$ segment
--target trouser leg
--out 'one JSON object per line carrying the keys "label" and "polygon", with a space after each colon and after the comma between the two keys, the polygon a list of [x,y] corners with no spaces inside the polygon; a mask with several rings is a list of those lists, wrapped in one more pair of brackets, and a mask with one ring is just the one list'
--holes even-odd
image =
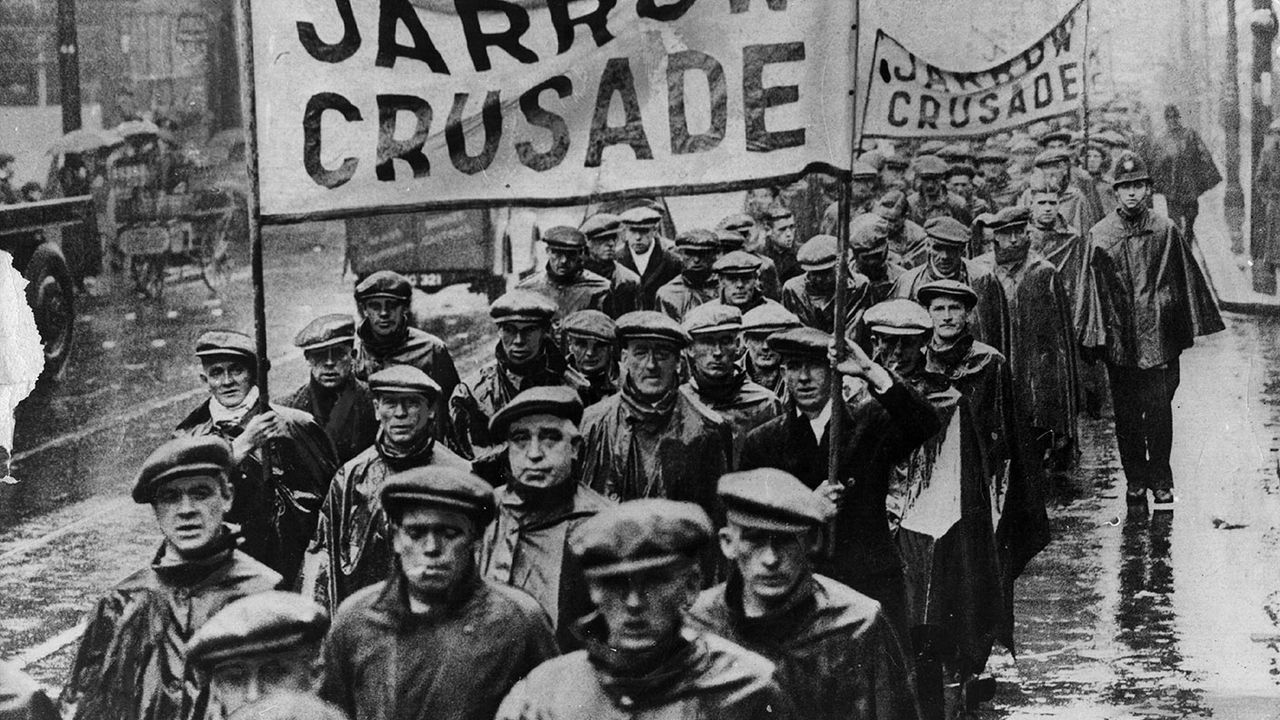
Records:
{"label": "trouser leg", "polygon": [[1140,373],[1137,369],[1107,364],[1107,370],[1113,401],[1115,435],[1122,465],[1129,491],[1148,490],[1148,465],[1145,433],[1143,428],[1146,405]]}
{"label": "trouser leg", "polygon": [[1179,361],[1175,359],[1167,364],[1167,368],[1141,371],[1148,376],[1145,384],[1147,397],[1146,426],[1146,441],[1150,474],[1148,480],[1151,490],[1173,488],[1173,479],[1170,461],[1173,431],[1172,402],[1180,381]]}

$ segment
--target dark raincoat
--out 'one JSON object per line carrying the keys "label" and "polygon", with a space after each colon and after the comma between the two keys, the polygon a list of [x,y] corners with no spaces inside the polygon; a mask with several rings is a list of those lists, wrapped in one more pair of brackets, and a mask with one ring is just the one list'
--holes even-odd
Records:
{"label": "dark raincoat", "polygon": [[342,709],[351,720],[491,720],[508,690],[533,669],[558,653],[547,615],[532,597],[513,588],[472,577],[454,591],[446,606],[423,616],[411,614],[403,574],[397,569],[388,581],[358,591],[338,610],[324,645],[320,697]]}
{"label": "dark raincoat", "polygon": [[540,293],[555,302],[558,308],[553,320],[557,327],[561,320],[576,311],[589,309],[607,312],[611,307],[611,285],[610,281],[585,268],[573,281],[567,283],[551,277],[545,269],[520,281],[515,287]]}
{"label": "dark raincoat", "polygon": [[310,413],[324,429],[334,445],[339,463],[345,463],[372,444],[377,433],[378,425],[371,394],[366,383],[352,377],[346,387],[335,393],[320,386],[312,380],[298,389],[295,393],[282,401],[283,405]]}
{"label": "dark raincoat", "polygon": [[748,432],[763,423],[779,415],[783,410],[783,404],[773,392],[750,380],[744,370],[736,370],[732,376],[723,382],[715,383],[700,377],[695,369],[690,380],[681,385],[681,391],[693,400],[713,410],[729,423],[733,437],[732,467],[737,467]]}
{"label": "dark raincoat", "polygon": [[[976,339],[1004,353],[1008,347],[1009,327],[1009,316],[1008,305],[1002,285],[994,276],[988,266],[971,259],[961,259],[961,265],[958,275],[948,278],[968,284],[978,296],[978,302],[971,315],[970,330]],[[898,278],[892,292],[893,296],[917,300],[918,289],[928,283],[945,278],[935,272],[931,264],[927,264],[911,269]]]}
{"label": "dark raincoat", "polygon": [[989,206],[991,212],[997,212],[1002,209],[1016,205],[1024,189],[1024,183],[1013,179],[1006,171],[995,181],[987,181],[979,192]]}
{"label": "dark raincoat", "polygon": [[1086,242],[1083,236],[1072,228],[1059,213],[1052,228],[1042,228],[1034,224],[1029,224],[1028,229],[1031,236],[1031,252],[1040,256],[1049,262],[1057,269],[1059,279],[1070,302],[1070,310],[1074,312],[1077,292],[1083,270],[1084,257],[1086,253]]}
{"label": "dark raincoat", "polygon": [[714,275],[709,275],[707,280],[700,284],[695,283],[683,273],[658,289],[656,297],[657,310],[671,317],[678,323],[683,321],[685,315],[695,307],[719,298],[718,282]]}
{"label": "dark raincoat", "polygon": [[910,220],[905,220],[899,229],[891,230],[887,238],[889,250],[888,263],[901,269],[908,270],[928,263],[928,236],[920,225]]}
{"label": "dark raincoat", "polygon": [[780,364],[768,372],[755,367],[749,355],[744,358],[744,364],[748,377],[757,384],[774,393],[785,406],[790,400],[790,395],[787,387],[784,373]]}
{"label": "dark raincoat", "polygon": [[656,310],[656,296],[658,289],[678,276],[682,270],[682,265],[662,239],[656,239],[644,273],[640,275],[628,248],[624,243],[617,256],[618,262],[625,268],[638,275],[640,280],[638,310]]}
{"label": "dark raincoat", "polygon": [[[74,705],[76,720],[202,720],[209,703],[209,683],[185,663],[186,643],[197,630],[227,604],[246,596],[280,587],[282,576],[237,550],[225,549],[206,560],[171,564],[162,562],[163,548],[149,567],[132,574],[103,597],[92,612],[61,697],[62,706]],[[226,538],[228,549],[232,544],[229,534]]]}
{"label": "dark raincoat", "polygon": [[687,614],[690,626],[722,637],[762,655],[777,665],[779,682],[792,699],[800,717],[812,720],[913,720],[921,716],[916,705],[912,671],[900,641],[878,603],[848,587],[818,574],[804,580],[783,606],[760,617],[746,617],[742,609],[742,577],[735,571],[727,582],[704,591]]}
{"label": "dark raincoat", "polygon": [[407,325],[398,336],[383,341],[373,337],[367,326],[367,322],[362,321],[357,331],[355,371],[357,378],[366,381],[370,375],[392,364],[404,364],[419,368],[442,388],[436,409],[436,437],[450,437],[448,401],[460,380],[449,349],[441,339],[418,328]]}
{"label": "dark raincoat", "polygon": [[1167,218],[1146,209],[1130,220],[1115,211],[1092,228],[1076,317],[1079,342],[1085,349],[1103,349],[1108,363],[1129,368],[1150,369],[1175,359],[1195,342],[1193,338],[1225,329],[1215,299],[1185,239]]}
{"label": "dark raincoat", "polygon": [[1222,181],[1222,177],[1208,150],[1197,132],[1185,127],[1178,127],[1159,136],[1155,143],[1155,161],[1151,166],[1151,174],[1156,192],[1164,193],[1172,204],[1194,204],[1201,195],[1214,187]]}
{"label": "dark raincoat", "polygon": [[498,710],[497,720],[599,720],[603,718],[642,718],[646,720],[780,720],[806,717],[795,713],[790,700],[775,680],[776,667],[762,657],[714,635],[684,629],[674,648],[666,648],[662,658],[654,658],[658,665],[639,677],[619,674],[610,667],[613,656],[602,637],[608,633],[599,616],[591,616],[577,628],[587,649],[574,652],[541,665],[513,688]]}
{"label": "dark raincoat", "polygon": [[[304,553],[315,529],[318,511],[331,478],[338,467],[337,455],[329,438],[309,413],[273,404],[269,407],[284,421],[287,438],[269,442],[265,449],[270,456],[271,478],[264,481],[261,447],[251,453],[235,468],[231,480],[235,493],[226,520],[239,525],[244,539],[241,550],[283,575],[287,587],[293,586],[301,568]],[[216,435],[232,442],[252,418],[260,412],[260,405],[249,411],[236,426],[222,427],[212,421],[208,407],[212,399],[203,403],[180,423],[174,432],[174,437]]]}
{"label": "dark raincoat", "polygon": [[616,261],[612,261],[606,272],[601,272],[599,268],[594,271],[610,282],[610,300],[605,312],[615,319],[623,314],[640,309],[640,276],[631,270]]}
{"label": "dark raincoat", "polygon": [[[832,334],[836,333],[834,320],[835,310],[834,293],[822,294],[812,293],[806,275],[788,281],[783,289],[782,304],[799,318],[804,325]],[[849,273],[846,294],[845,331],[852,340],[860,335],[862,314],[877,302],[871,282],[867,277],[858,273]]]}

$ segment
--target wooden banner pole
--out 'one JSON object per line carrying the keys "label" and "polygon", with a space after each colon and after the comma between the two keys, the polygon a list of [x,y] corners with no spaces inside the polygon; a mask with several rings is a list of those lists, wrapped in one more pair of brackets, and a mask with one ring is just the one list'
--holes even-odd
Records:
{"label": "wooden banner pole", "polygon": [[268,373],[269,369],[266,321],[258,162],[259,158],[256,116],[256,92],[254,82],[254,66],[250,0],[238,0],[236,7],[238,15],[236,41],[238,51],[242,126],[245,140],[248,187],[248,228],[253,289],[253,306],[256,350],[258,355],[257,384],[260,393],[259,404],[263,412],[267,409],[269,401]]}

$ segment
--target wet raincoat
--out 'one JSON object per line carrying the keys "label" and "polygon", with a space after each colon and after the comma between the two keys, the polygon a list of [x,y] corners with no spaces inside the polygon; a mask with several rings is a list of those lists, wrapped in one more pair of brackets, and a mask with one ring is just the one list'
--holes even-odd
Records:
{"label": "wet raincoat", "polygon": [[362,381],[352,378],[345,387],[335,392],[320,386],[313,380],[302,386],[292,395],[282,401],[283,405],[310,413],[323,428],[333,443],[340,463],[344,463],[372,445],[377,433],[378,423],[368,385]]}
{"label": "wet raincoat", "polygon": [[[992,273],[988,265],[963,257],[958,274],[950,278],[968,284],[977,295],[978,301],[970,320],[970,331],[976,339],[995,348],[1003,353],[1008,348],[1009,326],[1009,314],[1007,300],[1002,286]],[[927,263],[919,267],[911,269],[898,278],[892,292],[893,296],[916,300],[919,288],[928,283],[945,278],[934,270],[931,264]]]}
{"label": "wet raincoat", "polygon": [[357,378],[366,381],[370,375],[390,365],[399,364],[409,365],[420,369],[441,387],[441,397],[447,399],[460,380],[452,358],[446,345],[440,338],[407,324],[398,335],[387,339],[376,338],[369,329],[366,321],[362,321],[357,331],[355,371]]}
{"label": "wet raincoat", "polygon": [[703,283],[697,283],[683,273],[658,289],[656,297],[657,310],[674,319],[677,323],[682,322],[685,315],[695,307],[719,298],[719,289],[718,282],[714,275],[709,275]]}
{"label": "wet raincoat", "polygon": [[582,270],[577,277],[568,282],[552,277],[545,269],[517,283],[516,287],[541,294],[555,302],[558,308],[553,321],[557,327],[559,321],[576,311],[590,309],[606,312],[611,308],[611,285],[610,281],[586,269]]}
{"label": "wet raincoat", "polygon": [[1057,269],[1059,278],[1070,304],[1070,309],[1074,313],[1077,291],[1083,269],[1084,257],[1087,249],[1085,238],[1071,227],[1059,213],[1052,228],[1043,228],[1032,223],[1027,226],[1031,236],[1031,251],[1048,261]]}
{"label": "wet raincoat", "polygon": [[910,220],[905,220],[897,230],[891,229],[887,237],[889,249],[888,263],[904,270],[910,269],[926,264],[928,260],[928,236],[920,225]]}
{"label": "wet raincoat", "polygon": [[689,398],[713,410],[729,423],[733,437],[732,467],[737,467],[747,433],[762,423],[779,415],[783,410],[783,404],[774,393],[750,380],[744,370],[736,370],[730,377],[718,382],[702,377],[695,368],[691,373],[691,379],[680,387]]}

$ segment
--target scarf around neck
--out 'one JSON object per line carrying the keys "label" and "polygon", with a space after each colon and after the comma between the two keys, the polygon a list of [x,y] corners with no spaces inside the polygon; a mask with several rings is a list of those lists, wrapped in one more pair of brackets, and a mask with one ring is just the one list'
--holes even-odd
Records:
{"label": "scarf around neck", "polygon": [[422,436],[406,447],[401,447],[390,441],[384,430],[379,429],[374,443],[380,456],[390,469],[396,472],[428,464],[433,460],[434,439],[429,432],[424,432]]}
{"label": "scarf around neck", "polygon": [[216,399],[211,397],[208,404],[210,417],[213,424],[219,426],[238,425],[257,404],[259,397],[259,391],[256,385],[251,387],[241,402],[232,407],[225,407]]}
{"label": "scarf around neck", "polygon": [[708,377],[702,373],[695,367],[691,367],[691,378],[699,395],[706,398],[714,403],[722,403],[730,401],[735,397],[747,379],[746,371],[740,368],[736,368],[726,377],[717,379]]}
{"label": "scarf around neck", "polygon": [[655,401],[647,401],[640,396],[631,378],[628,375],[621,392],[621,403],[629,418],[642,424],[657,425],[667,420],[671,415],[678,398],[679,392],[678,386],[672,388],[666,393]]}
{"label": "scarf around neck", "polygon": [[409,324],[406,320],[396,332],[386,337],[379,336],[372,331],[368,321],[362,321],[357,333],[362,344],[374,355],[378,357],[384,357],[391,354],[407,341],[410,334]]}

